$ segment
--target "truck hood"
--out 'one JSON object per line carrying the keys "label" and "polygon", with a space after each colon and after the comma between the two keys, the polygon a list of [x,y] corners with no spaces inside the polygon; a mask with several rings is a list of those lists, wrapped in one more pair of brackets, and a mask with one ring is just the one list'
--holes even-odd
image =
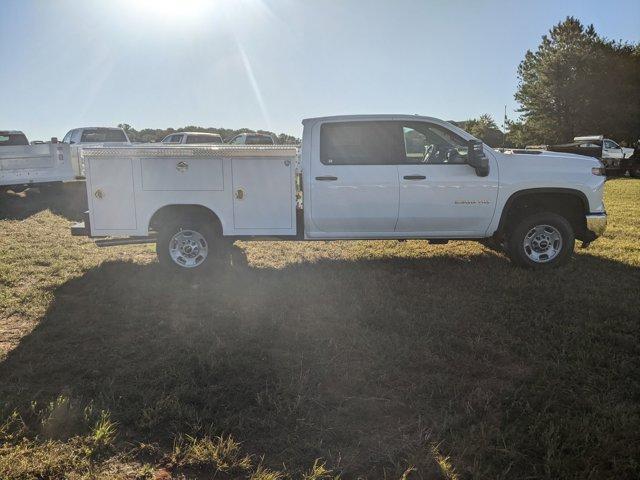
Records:
{"label": "truck hood", "polygon": [[527,151],[520,150],[513,152],[507,151],[504,153],[496,152],[499,164],[518,165],[519,168],[526,170],[548,171],[551,172],[556,171],[560,172],[575,171],[589,171],[593,167],[599,167],[603,164],[596,158],[576,154],[545,151],[531,151],[531,153],[523,153]]}

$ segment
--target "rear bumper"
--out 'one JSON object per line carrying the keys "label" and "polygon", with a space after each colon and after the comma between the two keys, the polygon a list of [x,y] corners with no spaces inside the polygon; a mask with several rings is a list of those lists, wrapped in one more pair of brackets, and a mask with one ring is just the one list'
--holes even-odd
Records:
{"label": "rear bumper", "polygon": [[593,234],[594,238],[598,238],[605,232],[607,224],[607,214],[603,212],[604,213],[597,213],[589,214],[585,216],[586,220],[586,225],[587,229]]}

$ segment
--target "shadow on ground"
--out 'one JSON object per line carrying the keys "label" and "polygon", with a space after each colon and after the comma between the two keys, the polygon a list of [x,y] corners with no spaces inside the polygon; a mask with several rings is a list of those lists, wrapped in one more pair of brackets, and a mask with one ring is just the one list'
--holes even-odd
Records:
{"label": "shadow on ground", "polygon": [[[569,478],[577,473],[622,471],[639,449],[633,445],[640,423],[629,400],[640,393],[637,312],[631,305],[640,277],[637,269],[582,254],[566,268],[543,275],[513,268],[502,258],[485,253],[468,261],[444,256],[418,260],[324,261],[279,269],[227,268],[196,280],[164,273],[157,264],[106,263],[56,289],[53,304],[38,327],[0,364],[0,395],[8,407],[26,410],[33,400],[48,402],[61,395],[111,411],[120,428],[120,440],[152,441],[169,448],[175,434],[232,433],[250,453],[263,454],[268,465],[303,469],[321,457],[349,479],[357,474],[396,478],[411,464],[421,468],[420,478],[438,478],[437,452],[446,452],[461,478],[549,476]],[[615,300],[606,293],[613,284],[620,286]]]}
{"label": "shadow on ground", "polygon": [[41,211],[49,209],[52,213],[60,215],[69,220],[76,221],[82,220],[83,214],[87,209],[86,187],[84,182],[69,182],[62,184],[57,184],[47,187],[32,187],[18,193],[14,192],[10,187],[0,187],[0,220],[23,220]]}

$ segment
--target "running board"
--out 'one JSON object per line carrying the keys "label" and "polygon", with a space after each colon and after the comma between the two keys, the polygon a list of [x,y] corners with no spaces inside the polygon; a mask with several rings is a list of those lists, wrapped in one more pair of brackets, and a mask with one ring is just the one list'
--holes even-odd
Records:
{"label": "running board", "polygon": [[127,238],[99,239],[95,240],[96,246],[101,247],[105,247],[123,245],[145,244],[152,243],[156,243],[156,237],[129,237]]}

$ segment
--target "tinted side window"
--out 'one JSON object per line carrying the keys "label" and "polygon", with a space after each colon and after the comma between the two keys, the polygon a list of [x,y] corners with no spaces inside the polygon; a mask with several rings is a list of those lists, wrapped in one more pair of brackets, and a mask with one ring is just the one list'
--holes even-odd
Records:
{"label": "tinted side window", "polygon": [[392,160],[393,138],[393,124],[389,122],[363,122],[328,123],[321,126],[320,155],[322,164],[333,165],[379,165],[396,163]]}

